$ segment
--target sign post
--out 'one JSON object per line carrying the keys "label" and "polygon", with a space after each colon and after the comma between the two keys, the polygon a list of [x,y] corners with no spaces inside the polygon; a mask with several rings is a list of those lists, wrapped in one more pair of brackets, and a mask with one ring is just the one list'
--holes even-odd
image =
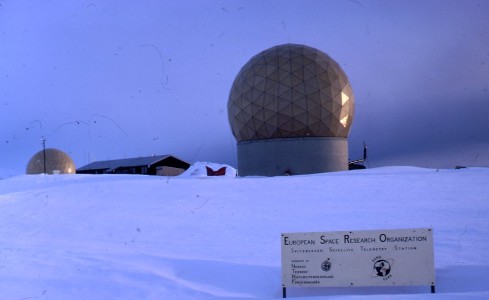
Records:
{"label": "sign post", "polygon": [[434,293],[435,281],[433,241],[432,229],[421,228],[419,229],[375,230],[330,232],[290,233],[283,233],[281,237],[282,263],[282,277],[283,297],[286,298],[286,287],[344,287],[367,286],[431,286],[431,292]]}

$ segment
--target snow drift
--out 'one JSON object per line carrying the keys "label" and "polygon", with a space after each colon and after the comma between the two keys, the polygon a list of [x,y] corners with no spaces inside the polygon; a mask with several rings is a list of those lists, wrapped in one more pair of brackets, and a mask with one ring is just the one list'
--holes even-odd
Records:
{"label": "snow drift", "polygon": [[389,167],[376,169],[309,175],[266,178],[245,178],[230,176],[206,177],[196,171],[193,176],[166,177],[131,175],[27,175],[0,180],[0,289],[2,299],[156,299],[281,298],[280,233],[285,232],[359,230],[365,229],[434,228],[437,294],[429,295],[429,287],[288,289],[288,297],[296,298],[332,296],[343,299],[376,298],[420,299],[475,298],[484,299],[489,297],[489,255],[489,168],[476,168],[453,170],[440,170],[403,167]]}

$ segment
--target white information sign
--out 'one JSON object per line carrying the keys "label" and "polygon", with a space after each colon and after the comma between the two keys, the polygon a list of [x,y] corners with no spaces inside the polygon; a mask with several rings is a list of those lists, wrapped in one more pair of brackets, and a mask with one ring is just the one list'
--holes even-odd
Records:
{"label": "white information sign", "polygon": [[433,238],[431,229],[403,229],[399,230],[383,230],[328,232],[298,233],[284,233],[281,238],[282,250],[282,283],[285,291],[285,287],[335,287],[358,286],[386,286],[427,285],[434,287],[435,281]]}

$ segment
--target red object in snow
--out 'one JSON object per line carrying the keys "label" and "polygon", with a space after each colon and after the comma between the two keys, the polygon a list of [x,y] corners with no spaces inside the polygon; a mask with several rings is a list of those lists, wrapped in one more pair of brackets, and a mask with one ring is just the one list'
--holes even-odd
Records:
{"label": "red object in snow", "polygon": [[226,174],[226,167],[222,167],[219,169],[215,171],[209,167],[207,166],[206,165],[207,175],[208,176],[222,176]]}

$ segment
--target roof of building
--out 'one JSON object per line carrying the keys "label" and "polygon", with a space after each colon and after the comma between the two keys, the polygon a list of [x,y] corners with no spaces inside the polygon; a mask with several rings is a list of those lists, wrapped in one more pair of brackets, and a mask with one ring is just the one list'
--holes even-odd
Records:
{"label": "roof of building", "polygon": [[179,159],[171,155],[153,155],[155,156],[143,157],[131,158],[111,160],[99,161],[95,161],[76,170],[79,171],[98,170],[111,169],[115,169],[123,167],[150,166],[161,161],[170,157],[177,159]]}

